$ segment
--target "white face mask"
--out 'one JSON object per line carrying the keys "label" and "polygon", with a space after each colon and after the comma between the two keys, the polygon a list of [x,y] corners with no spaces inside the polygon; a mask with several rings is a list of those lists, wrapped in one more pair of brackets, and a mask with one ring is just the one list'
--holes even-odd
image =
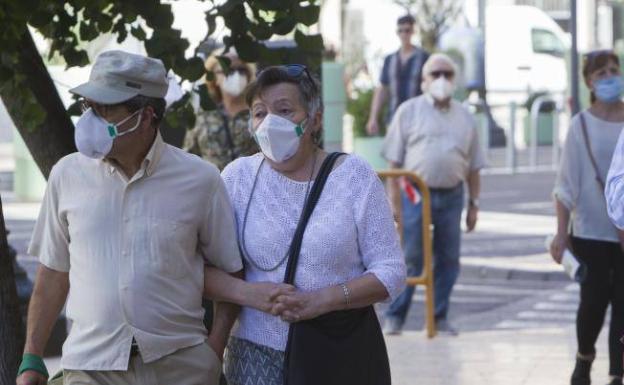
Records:
{"label": "white face mask", "polygon": [[442,101],[448,99],[452,96],[455,90],[454,84],[442,76],[436,79],[429,84],[427,91],[435,100]]}
{"label": "white face mask", "polygon": [[80,153],[88,157],[96,159],[103,159],[110,153],[115,138],[121,136],[128,134],[136,130],[139,126],[141,122],[141,115],[135,126],[121,133],[118,131],[118,127],[143,110],[141,109],[133,113],[118,123],[110,123],[99,116],[90,108],[78,119],[75,128],[75,144]]}
{"label": "white face mask", "polygon": [[234,72],[226,77],[225,78],[220,88],[226,93],[234,97],[239,96],[243,91],[247,85],[248,81],[246,75],[242,74],[238,71],[234,71]]}
{"label": "white face mask", "polygon": [[285,118],[268,113],[255,131],[254,136],[260,147],[263,154],[273,161],[279,163],[289,159],[297,152],[304,132],[304,122],[298,125]]}

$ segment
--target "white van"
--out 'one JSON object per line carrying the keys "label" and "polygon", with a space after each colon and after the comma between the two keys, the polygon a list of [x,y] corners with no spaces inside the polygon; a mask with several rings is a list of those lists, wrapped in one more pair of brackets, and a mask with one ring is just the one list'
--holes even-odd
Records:
{"label": "white van", "polygon": [[486,10],[486,45],[485,49],[486,85],[489,94],[516,92],[524,93],[546,91],[557,94],[563,94],[568,88],[568,72],[565,59],[569,38],[563,30],[544,12],[538,8],[529,6],[489,6]]}
{"label": "white van", "polygon": [[[565,57],[569,44],[569,37],[546,13],[535,6],[488,6],[486,10],[485,71],[487,92],[497,101],[506,102],[513,100],[523,103],[529,93],[548,91],[555,94],[561,94],[567,90],[568,74]],[[464,58],[464,66],[463,81],[471,88],[482,88],[481,68],[483,61],[481,31],[477,29],[475,20],[467,20],[471,26],[467,27],[456,26],[451,28],[441,37],[439,47],[442,51],[459,50]]]}

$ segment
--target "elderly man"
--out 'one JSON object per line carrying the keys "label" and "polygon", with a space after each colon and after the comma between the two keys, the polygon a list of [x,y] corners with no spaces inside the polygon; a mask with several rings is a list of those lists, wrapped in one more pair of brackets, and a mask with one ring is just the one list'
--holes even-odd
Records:
{"label": "elderly man", "polygon": [[411,40],[414,33],[415,18],[410,15],[404,15],[397,20],[397,34],[401,43],[399,50],[387,56],[384,61],[380,79],[380,85],[375,91],[367,124],[367,132],[373,136],[379,132],[378,122],[379,114],[389,96],[390,102],[387,116],[383,117],[384,121],[389,122],[399,105],[409,98],[422,94],[421,84],[422,78],[422,68],[429,55],[425,50],[412,44]]}
{"label": "elderly man", "polygon": [[[393,168],[400,168],[417,173],[430,188],[431,198],[432,223],[434,227],[433,245],[434,257],[435,315],[437,330],[457,334],[447,319],[450,296],[460,270],[459,258],[461,232],[460,228],[461,216],[464,205],[464,182],[468,187],[468,212],[466,218],[467,231],[471,231],[476,227],[480,181],[479,172],[484,166],[484,157],[478,141],[475,121],[469,112],[458,102],[452,99],[456,70],[454,63],[447,55],[433,54],[425,64],[423,69],[424,77],[422,86],[425,94],[408,100],[398,108],[384,142],[382,153]],[[409,276],[415,276],[421,273],[423,264],[422,233],[422,215],[417,193],[412,185],[406,182],[402,186],[402,197],[398,197],[400,185],[396,182],[391,185],[395,212],[402,216],[405,255]],[[409,286],[391,305],[386,313],[385,331],[388,335],[400,333],[411,304],[414,288]]]}
{"label": "elderly man", "polygon": [[109,51],[101,54],[93,66],[89,81],[71,90],[84,98],[84,112],[76,124],[75,141],[79,151],[60,160],[50,173],[47,190],[29,250],[41,262],[29,310],[27,340],[17,384],[45,384],[47,372],[41,357],[53,324],[67,298],[67,316],[73,323],[63,349],[64,384],[217,384],[221,367],[220,358],[238,309],[233,305],[217,305],[214,328],[208,337],[202,323],[203,311],[201,306],[206,264],[231,274],[241,271],[242,264],[237,245],[231,206],[218,170],[207,162],[164,143],[159,133],[159,125],[163,118],[167,88],[166,71],[161,61],[120,51]]}

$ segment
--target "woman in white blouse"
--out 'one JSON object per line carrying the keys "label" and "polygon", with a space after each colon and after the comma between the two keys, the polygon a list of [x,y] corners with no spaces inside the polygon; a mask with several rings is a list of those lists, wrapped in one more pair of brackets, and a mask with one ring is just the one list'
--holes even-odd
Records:
{"label": "woman in white blouse", "polygon": [[[339,158],[330,174],[322,194],[305,231],[295,278],[296,290],[276,297],[270,313],[247,307],[243,308],[228,345],[225,361],[225,372],[229,385],[266,384],[281,384],[284,354],[288,336],[289,323],[313,318],[332,311],[365,306],[396,297],[404,287],[405,269],[398,237],[383,186],[373,169],[364,160],[352,155]],[[251,111],[250,129],[258,141],[262,153],[236,160],[225,168],[222,175],[234,207],[240,246],[245,262],[246,280],[253,282],[282,282],[290,244],[302,210],[313,181],[328,154],[319,147],[322,128],[322,108],[319,83],[303,65],[267,67],[247,89],[246,98]]]}
{"label": "woman in white blouse", "polygon": [[624,332],[624,257],[617,228],[609,221],[603,190],[604,184],[619,134],[624,126],[624,104],[621,99],[623,85],[618,57],[610,51],[596,51],[586,55],[583,68],[584,79],[591,92],[591,106],[574,117],[565,143],[560,167],[554,192],[558,222],[557,233],[551,245],[551,255],[560,264],[565,248],[569,248],[587,267],[587,276],[581,284],[579,309],[577,315],[577,330],[578,350],[575,368],[571,380],[572,385],[590,385],[590,369],[595,356],[595,344],[603,324],[607,307],[611,305],[611,321],[609,333],[610,375],[609,385],[621,385],[623,370],[623,345],[618,341]]}

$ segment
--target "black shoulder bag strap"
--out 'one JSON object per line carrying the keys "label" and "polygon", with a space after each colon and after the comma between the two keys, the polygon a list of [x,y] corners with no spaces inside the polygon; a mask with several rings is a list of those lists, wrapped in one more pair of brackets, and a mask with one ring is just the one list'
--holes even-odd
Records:
{"label": "black shoulder bag strap", "polygon": [[337,159],[345,153],[337,152],[333,152],[327,156],[322,165],[315,180],[305,205],[288,252],[289,255],[284,278],[284,283],[293,284],[304,232],[308,222],[320,197],[321,193]]}
{"label": "black shoulder bag strap", "polygon": [[581,122],[583,136],[586,149],[591,163],[595,173],[595,179],[603,192],[605,189],[605,183],[600,176],[599,168],[591,150],[591,146],[586,123],[585,118],[582,111],[579,115]]}

